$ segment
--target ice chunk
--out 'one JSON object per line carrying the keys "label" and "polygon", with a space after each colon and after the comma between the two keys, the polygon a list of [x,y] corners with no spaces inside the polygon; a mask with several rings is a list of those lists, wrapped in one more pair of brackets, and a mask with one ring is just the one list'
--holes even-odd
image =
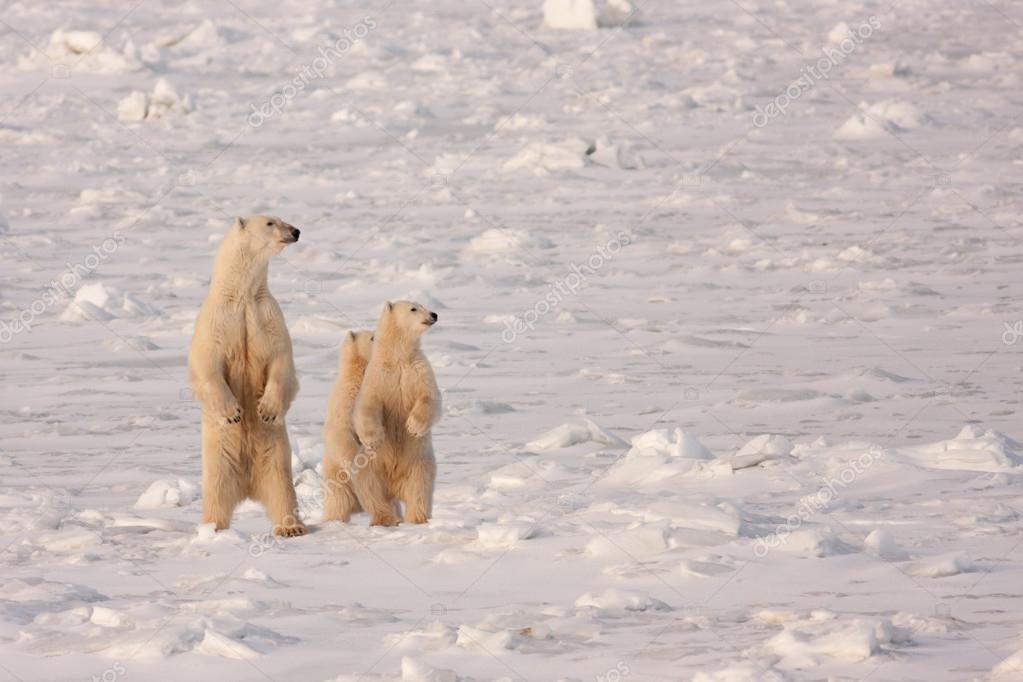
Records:
{"label": "ice chunk", "polygon": [[644,592],[621,590],[614,588],[610,588],[600,593],[585,593],[576,600],[575,604],[576,608],[588,608],[595,609],[601,616],[622,616],[630,612],[640,612],[650,610],[671,610],[667,604],[661,601],[650,597]]}
{"label": "ice chunk", "polygon": [[137,500],[134,506],[137,509],[152,509],[185,506],[191,503],[196,497],[198,491],[196,485],[181,478],[174,480],[159,480],[152,482]]}
{"label": "ice chunk", "polygon": [[528,539],[534,536],[536,532],[536,525],[528,522],[514,522],[510,523],[485,523],[480,525],[477,530],[479,544],[486,549],[507,549],[516,546],[520,540]]}
{"label": "ice chunk", "polygon": [[625,446],[626,442],[620,438],[606,431],[589,419],[585,419],[583,424],[565,423],[547,432],[526,444],[526,449],[533,452],[541,452],[554,449],[564,448],[591,441],[610,446]]}
{"label": "ice chunk", "polygon": [[455,672],[451,670],[434,668],[419,660],[404,655],[401,662],[401,680],[404,682],[457,682],[458,677]]}

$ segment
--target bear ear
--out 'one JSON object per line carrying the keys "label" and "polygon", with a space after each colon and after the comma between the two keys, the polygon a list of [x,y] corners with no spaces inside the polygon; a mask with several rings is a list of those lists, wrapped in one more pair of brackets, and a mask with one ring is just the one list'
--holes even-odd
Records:
{"label": "bear ear", "polygon": [[351,340],[354,341],[356,340],[356,335],[355,331],[349,331],[348,335]]}
{"label": "bear ear", "polygon": [[386,302],[387,311],[389,312],[393,310],[393,302],[389,301]]}
{"label": "bear ear", "polygon": [[245,228],[245,219],[241,217],[236,217],[235,226],[239,228],[240,230],[244,230]]}

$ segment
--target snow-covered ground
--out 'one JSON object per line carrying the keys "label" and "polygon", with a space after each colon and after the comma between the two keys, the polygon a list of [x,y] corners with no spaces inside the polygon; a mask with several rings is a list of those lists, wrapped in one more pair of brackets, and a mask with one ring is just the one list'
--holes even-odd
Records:
{"label": "snow-covered ground", "polygon": [[[1022,341],[1023,9],[1015,2],[646,1],[630,18],[619,2],[516,0],[120,3],[8,2],[0,16],[0,253],[0,370],[4,379],[0,419],[0,680],[282,680],[910,680],[1023,679],[1020,398]],[[274,212],[302,229],[302,240],[271,267],[271,284],[290,324],[302,389],[288,417],[298,488],[312,535],[278,543],[261,509],[248,503],[226,533],[199,526],[199,413],[186,387],[185,353],[218,241],[237,213]],[[385,298],[416,298],[441,314],[424,343],[444,392],[446,412],[433,437],[440,457],[435,516],[427,527],[317,524],[321,422],[343,332],[372,325]]]}

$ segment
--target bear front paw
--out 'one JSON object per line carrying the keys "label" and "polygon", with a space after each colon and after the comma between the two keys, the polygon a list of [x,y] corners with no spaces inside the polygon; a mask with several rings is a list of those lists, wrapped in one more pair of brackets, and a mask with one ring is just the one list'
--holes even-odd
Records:
{"label": "bear front paw", "polygon": [[266,424],[275,424],[279,423],[283,415],[283,406],[281,402],[269,394],[264,394],[260,399],[257,405],[257,411],[261,421]]}
{"label": "bear front paw", "polygon": [[243,411],[241,407],[234,400],[231,403],[224,406],[218,410],[221,422],[224,425],[237,425],[242,421]]}
{"label": "bear front paw", "polygon": [[429,429],[429,423],[425,420],[419,418],[415,415],[410,415],[406,423],[407,430],[414,438],[421,438],[426,435]]}
{"label": "bear front paw", "polygon": [[358,437],[362,445],[363,449],[370,453],[374,452],[379,448],[383,441],[382,434],[375,432],[367,434],[363,434]]}

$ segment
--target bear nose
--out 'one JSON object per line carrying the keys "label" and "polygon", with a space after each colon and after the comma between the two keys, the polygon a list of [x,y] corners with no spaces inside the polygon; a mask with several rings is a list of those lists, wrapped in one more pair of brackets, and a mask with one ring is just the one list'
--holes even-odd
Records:
{"label": "bear nose", "polygon": [[431,312],[431,318],[433,321],[437,321],[438,319],[438,314],[434,312]]}
{"label": "bear nose", "polygon": [[300,230],[296,228],[292,227],[291,230],[291,234],[296,242],[299,238],[300,234]]}

